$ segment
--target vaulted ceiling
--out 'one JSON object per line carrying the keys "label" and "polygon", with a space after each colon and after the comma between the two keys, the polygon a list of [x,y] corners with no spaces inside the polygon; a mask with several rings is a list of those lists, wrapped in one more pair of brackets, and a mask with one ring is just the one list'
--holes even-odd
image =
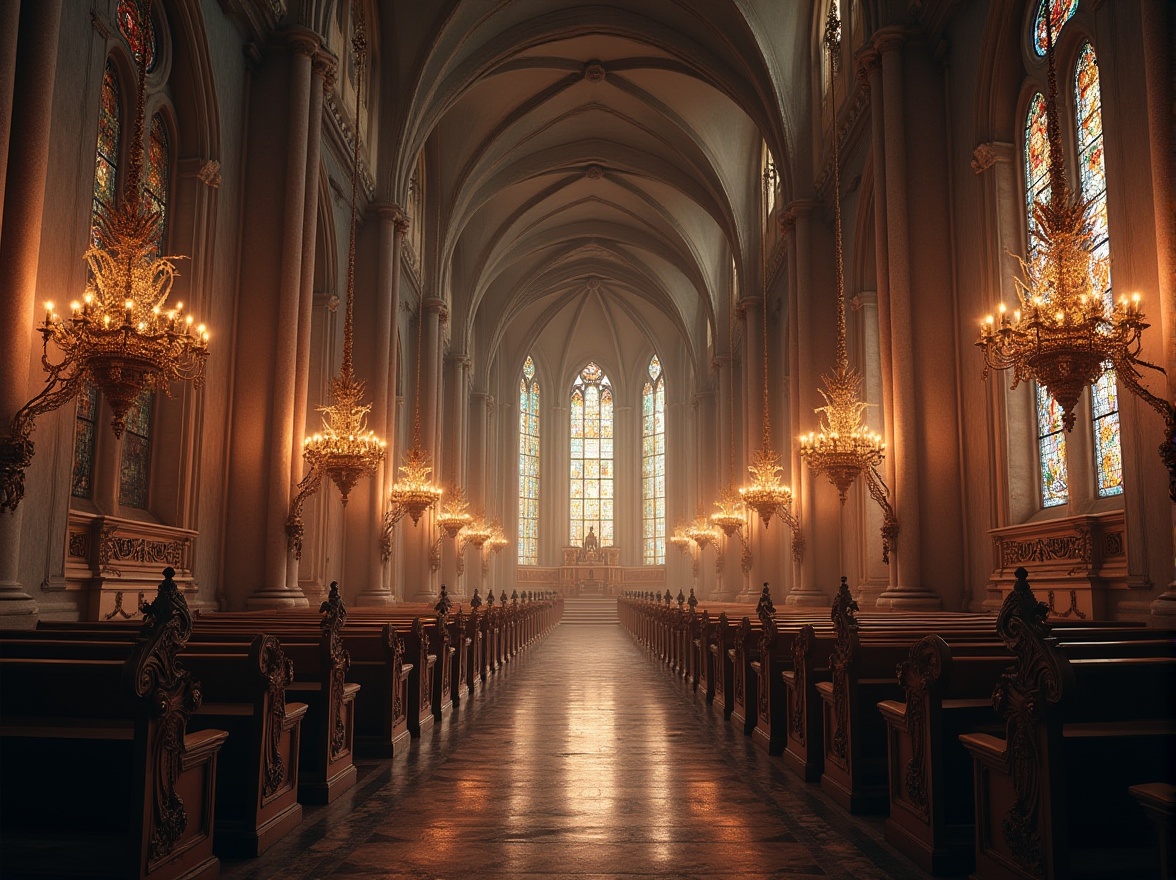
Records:
{"label": "vaulted ceiling", "polygon": [[380,186],[394,196],[405,193],[420,156],[425,156],[427,213],[425,275],[430,294],[451,300],[452,346],[475,357],[475,382],[488,374],[501,349],[524,345],[550,330],[596,310],[615,331],[609,347],[632,348],[643,337],[653,350],[679,349],[691,370],[705,374],[707,326],[721,339],[733,260],[739,279],[759,285],[761,150],[765,142],[775,157],[786,198],[800,149],[787,118],[804,110],[811,81],[807,66],[814,12],[809,3],[768,0],[642,0],[596,5],[571,0],[451,1],[433,3],[381,2]]}

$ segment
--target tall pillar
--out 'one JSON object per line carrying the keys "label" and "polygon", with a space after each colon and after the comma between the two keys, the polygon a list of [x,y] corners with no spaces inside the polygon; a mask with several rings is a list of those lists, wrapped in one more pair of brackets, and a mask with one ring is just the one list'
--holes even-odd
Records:
{"label": "tall pillar", "polygon": [[[882,383],[882,400],[883,434],[889,448],[883,467],[883,474],[889,487],[895,487],[894,369],[892,351],[888,245],[885,116],[881,54],[873,48],[867,48],[860,56],[859,71],[868,84],[870,99],[875,243],[875,260],[880,372]],[[888,591],[898,588],[898,565],[889,565],[887,574],[889,581]]]}
{"label": "tall pillar", "polygon": [[[318,205],[318,177],[321,152],[322,112],[325,91],[329,89],[334,79],[335,63],[322,52],[316,54],[312,64],[313,80],[311,85],[306,158],[297,341],[295,372],[293,429],[295,440],[301,439],[308,430],[307,415],[313,311]],[[291,551],[287,559],[286,590],[299,592],[299,562]],[[304,462],[301,454],[292,454],[290,481],[292,486],[297,486],[304,476]]]}
{"label": "tall pillar", "polygon": [[[445,427],[441,437],[446,493],[450,492],[452,488],[466,489],[465,439],[467,430],[469,357],[463,354],[451,353],[444,356],[444,395]],[[441,538],[441,582],[447,585],[449,595],[455,602],[465,600],[464,578],[459,577],[459,567],[457,563],[457,540],[446,535]]]}
{"label": "tall pillar", "polygon": [[[374,524],[373,536],[378,536],[388,504],[388,494],[396,472],[394,433],[395,429],[395,323],[399,308],[400,262],[403,242],[408,226],[404,212],[394,204],[373,205],[378,224],[377,271],[374,302],[375,322],[375,343],[372,362],[375,381],[369,387],[372,408],[368,420],[369,428],[386,441],[388,453],[383,464],[372,477],[372,490],[369,497],[369,522]],[[383,560],[373,540],[367,551],[368,577],[363,590],[354,597],[358,606],[390,605],[396,601],[391,589],[390,564]]]}
{"label": "tall pillar", "polygon": [[4,195],[7,176],[8,153],[13,119],[13,104],[15,83],[19,25],[21,3],[17,0],[0,4],[0,231],[2,231]]}
{"label": "tall pillar", "polygon": [[[439,436],[438,426],[440,388],[441,334],[441,323],[447,312],[444,302],[438,299],[422,299],[418,320],[423,320],[420,359],[420,445],[429,454],[433,470],[431,477],[435,484],[442,478],[437,448]],[[435,585],[437,577],[428,559],[437,535],[435,509],[425,513],[414,527],[409,520],[402,520],[399,527],[411,529],[406,544],[408,556],[405,567],[408,579],[406,593],[416,602],[432,602],[437,592]]]}
{"label": "tall pillar", "polygon": [[[0,348],[0,423],[5,429],[28,398],[34,329],[35,303],[54,89],[62,0],[4,4],[20,7],[19,36],[10,31],[0,38],[3,63],[12,65],[11,52],[19,46],[12,83],[11,117],[0,124],[19,131],[19,136],[8,143],[3,200],[3,238],[0,242],[0,324],[10,331],[5,345]],[[20,582],[20,547],[22,515],[20,506],[16,511],[0,510],[0,619],[24,618],[37,612],[36,604]],[[10,9],[0,14],[0,23],[10,24],[16,13]]]}
{"label": "tall pillar", "polygon": [[292,493],[292,460],[301,439],[294,436],[294,414],[301,292],[302,255],[312,83],[312,60],[319,47],[318,37],[311,32],[299,29],[286,36],[291,50],[289,85],[289,103],[285,184],[282,223],[282,251],[275,333],[275,351],[268,452],[265,547],[265,580],[261,590],[248,598],[248,607],[305,607],[309,603],[295,582],[292,590],[286,580],[288,553],[285,529]]}
{"label": "tall pillar", "polygon": [[[745,296],[739,301],[738,313],[743,323],[743,467],[736,471],[736,485],[744,485],[750,477],[747,467],[763,444],[764,384],[769,378],[764,375],[763,296]],[[749,508],[743,538],[747,545],[747,563],[743,562],[744,548],[740,546],[742,582],[740,601],[753,601],[759,590],[757,585],[769,580],[766,573],[769,556],[766,543],[774,536],[766,531],[758,514]]]}
{"label": "tall pillar", "polygon": [[[1162,358],[1159,362],[1167,371],[1166,399],[1170,402],[1176,397],[1176,276],[1176,226],[1173,222],[1173,211],[1176,206],[1176,187],[1171,170],[1173,143],[1171,116],[1173,93],[1171,70],[1173,48],[1170,39],[1173,12],[1170,4],[1146,3],[1140,5],[1143,40],[1142,45],[1146,80],[1148,131],[1151,147],[1151,179],[1156,236],[1158,289],[1156,305],[1146,304],[1160,315]],[[1161,626],[1170,626],[1169,621],[1176,619],[1176,575],[1151,606],[1152,614],[1161,619]],[[1176,505],[1170,505],[1173,549],[1176,550]]]}
{"label": "tall pillar", "polygon": [[[818,418],[814,410],[819,403],[817,388],[819,378],[815,369],[816,357],[812,340],[811,301],[814,295],[813,288],[811,252],[811,213],[815,203],[805,200],[791,203],[787,208],[793,220],[792,235],[792,251],[796,268],[795,273],[794,301],[795,349],[793,392],[796,416],[794,431],[802,432]],[[793,443],[793,475],[794,511],[801,525],[805,541],[804,557],[796,566],[793,588],[785,599],[785,604],[800,606],[827,606],[830,600],[815,577],[815,559],[828,538],[818,530],[815,501],[815,478],[808,466],[799,456],[799,444]]]}
{"label": "tall pillar", "polygon": [[925,587],[921,570],[921,547],[919,445],[913,341],[913,317],[906,156],[906,130],[904,105],[903,36],[900,30],[884,29],[876,43],[882,55],[882,68],[888,268],[892,373],[893,436],[888,455],[894,459],[894,487],[896,513],[901,523],[900,548],[892,557],[896,583],[878,598],[880,607],[937,608],[942,604],[937,594]]}

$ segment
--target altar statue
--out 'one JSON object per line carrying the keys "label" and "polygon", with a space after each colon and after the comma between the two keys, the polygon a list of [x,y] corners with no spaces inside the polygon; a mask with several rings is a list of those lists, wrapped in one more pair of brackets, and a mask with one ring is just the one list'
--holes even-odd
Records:
{"label": "altar statue", "polygon": [[586,560],[595,558],[599,552],[599,545],[597,537],[594,532],[594,526],[590,526],[589,531],[583,538],[581,550],[581,558]]}

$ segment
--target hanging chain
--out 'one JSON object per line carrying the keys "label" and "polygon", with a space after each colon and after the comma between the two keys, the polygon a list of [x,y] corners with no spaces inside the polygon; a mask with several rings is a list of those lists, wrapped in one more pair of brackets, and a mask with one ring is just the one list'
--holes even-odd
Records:
{"label": "hanging chain", "polygon": [[734,488],[735,430],[735,388],[733,367],[734,363],[734,336],[735,308],[733,304],[729,304],[729,339],[727,364],[728,362],[729,416],[729,448],[728,471],[728,486]]}
{"label": "hanging chain", "polygon": [[1068,186],[1065,172],[1064,155],[1061,138],[1058,105],[1058,92],[1052,23],[1052,0],[1046,0],[1045,5],[1047,79],[1048,85],[1047,124],[1047,134],[1049,153],[1049,174],[1051,193],[1051,201],[1055,204],[1063,204],[1068,193]]}
{"label": "hanging chain", "polygon": [[[767,296],[768,292],[767,273],[767,227],[765,223],[764,240],[761,244],[761,279],[763,370],[762,383],[763,404],[762,419],[762,447],[765,452],[772,446],[772,435],[770,415],[768,338],[768,320]],[[766,208],[768,202],[769,188],[774,186],[777,173],[773,164],[770,160],[763,173],[764,204]],[[770,213],[766,220],[770,222]]]}
{"label": "hanging chain", "polygon": [[141,181],[144,165],[144,151],[146,104],[146,92],[149,39],[152,27],[151,18],[152,0],[136,0],[135,6],[141,37],[140,51],[136,53],[138,79],[136,97],[136,113],[132,140],[128,160],[128,174],[124,197],[127,201],[129,213],[137,213],[141,198]]}
{"label": "hanging chain", "polygon": [[835,4],[831,4],[826,24],[824,42],[830,60],[832,138],[833,192],[835,229],[835,257],[837,316],[837,372],[844,374],[848,368],[846,315],[844,289],[843,248],[840,191],[839,144],[836,91],[840,64],[841,24]]}
{"label": "hanging chain", "polygon": [[362,139],[362,89],[364,78],[367,48],[365,22],[362,7],[353,0],[354,30],[352,42],[356,57],[356,128],[354,145],[350,210],[349,245],[347,269],[343,359],[340,375],[344,381],[350,382],[354,378],[353,361],[353,324],[358,185],[360,170],[360,143]]}

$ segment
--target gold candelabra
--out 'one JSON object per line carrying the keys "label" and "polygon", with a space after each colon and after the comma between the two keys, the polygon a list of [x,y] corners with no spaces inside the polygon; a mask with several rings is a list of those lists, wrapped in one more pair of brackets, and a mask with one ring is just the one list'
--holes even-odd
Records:
{"label": "gold candelabra", "polygon": [[1093,285],[1092,265],[1095,235],[1091,201],[1069,187],[1061,138],[1052,22],[1048,7],[1045,14],[1048,93],[1046,112],[1049,159],[1049,196],[1033,204],[1031,236],[1036,246],[1027,259],[1020,260],[1024,278],[1016,280],[1019,306],[1011,311],[1001,302],[996,316],[989,315],[981,323],[977,345],[985,354],[984,379],[990,370],[1013,369],[1013,390],[1022,382],[1036,381],[1059,404],[1067,432],[1075,426],[1074,408],[1084,389],[1097,381],[1108,366],[1113,368],[1119,383],[1159,413],[1165,420],[1166,438],[1159,451],[1170,474],[1170,497],[1176,503],[1176,407],[1142,387],[1140,367],[1165,372],[1159,367],[1140,358],[1143,331],[1149,327],[1141,308],[1139,292],[1109,304]]}
{"label": "gold candelabra", "polygon": [[[7,434],[0,438],[0,505],[14,511],[24,495],[24,474],[35,452],[31,435],[37,416],[53,411],[76,397],[88,381],[96,385],[111,408],[114,436],[122,437],[127,412],[145,389],[168,394],[173,381],[191,381],[197,389],[203,385],[209,338],[208,330],[184,312],[183,304],[165,305],[178,272],[174,261],[183,257],[160,255],[163,218],[143,196],[147,52],[145,45],[137,54],[136,114],[129,153],[126,189],[117,208],[110,210],[100,204],[95,220],[94,245],[84,254],[90,277],[82,298],[71,303],[69,318],[58,313],[53,302],[45,302],[45,319],[37,328],[43,339],[42,366],[47,376],[45,386],[15,414]],[[151,0],[143,0],[134,7],[146,30],[149,25]],[[61,353],[59,361],[50,357],[49,342]]]}
{"label": "gold candelabra", "polygon": [[465,528],[473,523],[473,516],[468,512],[469,505],[462,488],[455,485],[447,495],[435,520],[439,533],[431,548],[429,556],[432,569],[437,570],[441,563],[441,553],[443,537],[447,534],[455,543],[459,556],[464,550],[464,544],[458,538]]}
{"label": "gold candelabra", "polygon": [[823,475],[837,488],[841,502],[845,504],[848,488],[862,475],[871,496],[883,510],[883,561],[888,563],[890,555],[896,548],[899,523],[888,498],[889,491],[878,469],[884,460],[886,445],[881,436],[868,428],[861,417],[869,404],[862,400],[863,376],[848,364],[840,195],[839,142],[837,127],[836,84],[840,61],[841,25],[835,6],[831,6],[826,22],[824,45],[829,54],[832,77],[832,150],[837,320],[837,345],[836,364],[833,373],[822,376],[826,388],[819,391],[827,404],[815,411],[825,414],[818,431],[800,437],[800,454],[814,474]]}
{"label": "gold candelabra", "polygon": [[367,416],[372,407],[362,402],[367,384],[356,376],[353,363],[353,326],[359,156],[362,128],[360,108],[366,53],[366,35],[362,10],[357,8],[353,38],[357,75],[357,122],[352,171],[343,356],[341,368],[330,384],[330,405],[318,408],[323,417],[323,429],[303,440],[303,457],[307,465],[307,470],[292,501],[286,527],[288,545],[297,559],[301,559],[303,532],[302,512],[306,500],[318,491],[325,476],[339,489],[342,505],[346,507],[350,492],[360,479],[374,475],[385,457],[387,442],[367,427]]}

